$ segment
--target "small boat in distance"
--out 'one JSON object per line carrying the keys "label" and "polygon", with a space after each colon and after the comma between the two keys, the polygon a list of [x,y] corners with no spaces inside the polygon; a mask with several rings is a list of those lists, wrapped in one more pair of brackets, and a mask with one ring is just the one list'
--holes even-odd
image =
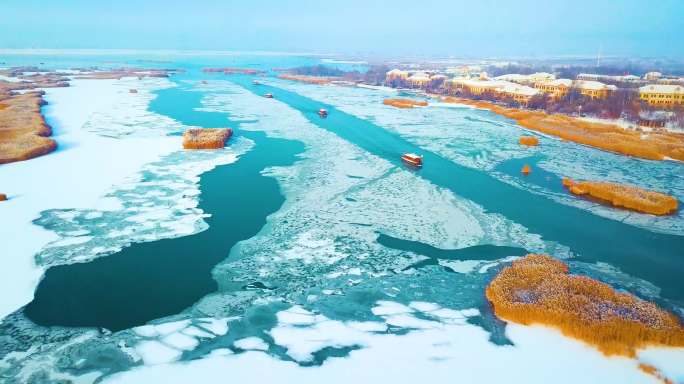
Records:
{"label": "small boat in distance", "polygon": [[402,161],[403,161],[409,165],[416,167],[422,167],[423,161],[423,157],[419,155],[412,153],[406,153],[401,156]]}
{"label": "small boat in distance", "polygon": [[261,83],[257,80],[253,80],[253,85],[261,85]]}
{"label": "small boat in distance", "polygon": [[521,170],[521,173],[526,176],[530,174],[531,172],[531,167],[527,164],[525,164]]}
{"label": "small boat in distance", "polygon": [[267,98],[272,98],[274,97],[272,93],[267,93],[263,96]]}
{"label": "small boat in distance", "polygon": [[321,108],[320,110],[319,108],[318,115],[322,118],[326,118],[328,115],[328,111],[325,109]]}

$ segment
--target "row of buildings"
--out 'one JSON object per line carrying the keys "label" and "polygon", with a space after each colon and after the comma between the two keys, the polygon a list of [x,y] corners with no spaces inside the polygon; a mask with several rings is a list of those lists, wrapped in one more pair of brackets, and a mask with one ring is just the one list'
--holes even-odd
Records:
{"label": "row of buildings", "polygon": [[556,79],[554,74],[541,72],[528,75],[516,74],[509,74],[496,77],[490,79],[484,71],[476,77],[472,77],[469,73],[450,78],[442,74],[419,71],[412,72],[394,69],[386,73],[386,84],[392,84],[401,83],[413,88],[425,89],[432,84],[440,86],[448,93],[452,94],[464,91],[474,95],[490,94],[495,96],[508,97],[525,106],[535,95],[546,94],[553,99],[558,100],[566,96],[574,89],[584,96],[593,99],[605,99],[618,89],[615,85],[608,84],[598,81],[599,79],[624,82],[635,82],[638,78],[638,85],[646,84],[638,88],[640,99],[654,106],[669,108],[675,105],[684,104],[684,87],[680,84],[661,83],[661,74],[656,72],[647,73],[643,79],[636,76],[612,76],[585,74],[579,74],[575,80],[567,79]]}
{"label": "row of buildings", "polygon": [[652,84],[640,87],[639,90],[640,99],[654,106],[658,106],[666,108],[670,108],[676,105],[684,105],[684,86],[672,84]]}

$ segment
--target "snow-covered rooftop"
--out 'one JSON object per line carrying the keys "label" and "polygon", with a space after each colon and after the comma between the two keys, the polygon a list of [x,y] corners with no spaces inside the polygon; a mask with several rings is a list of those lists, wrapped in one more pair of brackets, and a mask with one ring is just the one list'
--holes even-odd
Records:
{"label": "snow-covered rooftop", "polygon": [[427,73],[423,72],[417,72],[408,77],[408,80],[413,81],[428,81],[430,80],[430,76]]}
{"label": "snow-covered rooftop", "polygon": [[573,83],[573,81],[569,79],[555,79],[557,80],[553,80],[546,82],[543,83],[545,84],[555,86],[560,86],[571,87]]}
{"label": "snow-covered rooftop", "polygon": [[508,81],[502,80],[485,80],[462,78],[455,78],[450,80],[452,83],[461,84],[467,87],[491,89],[495,91],[528,96],[532,96],[538,93],[539,91],[531,87],[522,85]]}
{"label": "snow-covered rooftop", "polygon": [[507,93],[520,95],[527,96],[533,96],[539,93],[537,89],[526,86],[513,83],[508,83],[501,85],[500,91]]}
{"label": "snow-covered rooftop", "polygon": [[507,74],[495,77],[496,80],[511,81],[527,81],[528,79],[528,75],[516,74]]}
{"label": "snow-covered rooftop", "polygon": [[680,93],[684,93],[684,87],[680,85],[660,84],[653,84],[645,86],[639,88],[639,91],[643,93],[662,93],[669,94]]}
{"label": "snow-covered rooftop", "polygon": [[617,87],[613,85],[608,85],[597,81],[593,81],[579,80],[575,82],[575,86],[578,88],[582,89],[595,90],[615,90],[618,88]]}
{"label": "snow-covered rooftop", "polygon": [[402,75],[407,74],[407,72],[399,69],[392,69],[385,74],[390,75]]}

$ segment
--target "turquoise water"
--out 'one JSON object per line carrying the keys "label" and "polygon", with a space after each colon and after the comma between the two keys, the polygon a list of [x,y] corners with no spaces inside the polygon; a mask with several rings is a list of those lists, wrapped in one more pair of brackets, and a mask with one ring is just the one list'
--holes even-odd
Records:
{"label": "turquoise water", "polygon": [[[267,166],[291,164],[303,147],[299,143],[267,138],[262,134],[237,130],[239,134],[256,141],[256,147],[234,164],[222,166],[202,176],[200,208],[213,215],[208,221],[209,230],[192,236],[133,245],[113,255],[86,263],[49,268],[25,314],[40,325],[94,326],[117,330],[124,329],[179,312],[218,288],[210,275],[211,269],[228,255],[233,245],[256,234],[265,222],[265,217],[279,208],[283,199],[274,180],[259,174]],[[568,245],[581,261],[609,263],[632,275],[654,283],[662,289],[662,297],[678,301],[684,298],[683,286],[678,277],[684,270],[679,258],[684,247],[684,237],[653,233],[594,215],[580,209],[563,205],[506,184],[482,172],[463,167],[416,146],[396,135],[369,122],[344,113],[331,106],[279,88],[252,84],[250,76],[230,76],[231,80],[256,93],[274,92],[277,99],[300,111],[313,123],[399,166],[405,166],[398,157],[406,151],[424,154],[425,168],[413,170],[415,174],[522,224],[545,239]],[[223,113],[196,111],[204,94],[182,86],[160,91],[150,107],[152,111],[167,115],[185,124],[207,127],[238,126]],[[451,260],[485,260],[526,253],[522,249],[506,247],[500,250],[488,245],[451,251]],[[438,251],[420,243],[383,236],[378,239],[381,245],[425,255],[432,259],[415,266],[435,265]],[[500,164],[497,170],[519,178],[519,168],[525,163],[535,164],[539,158],[514,159]],[[544,186],[559,185],[556,175],[535,168],[528,181]],[[322,119],[316,113],[323,106],[331,112],[327,119]],[[198,75],[193,73],[177,76],[179,84]],[[621,238],[619,245],[608,239]],[[235,186],[228,180],[241,180]]]}
{"label": "turquoise water", "polygon": [[[232,246],[240,241],[254,236],[265,223],[266,216],[279,208],[284,200],[274,179],[260,174],[266,167],[291,165],[303,148],[301,143],[266,137],[263,133],[238,131],[234,133],[255,141],[255,147],[233,164],[220,166],[202,175],[201,182],[200,208],[212,215],[206,221],[210,228],[195,235],[153,242],[134,244],[117,253],[85,263],[58,266],[48,269],[35,294],[35,299],[25,307],[25,314],[38,325],[47,325],[101,327],[116,331],[143,324],[148,321],[180,312],[217,288],[216,282],[211,278],[211,269],[220,261],[227,257]],[[164,113],[186,124],[207,127],[238,126],[224,114],[197,112],[202,94],[182,88],[173,88],[160,92],[152,107],[153,111]]]}
{"label": "turquoise water", "polygon": [[[560,193],[567,193],[562,184],[562,179],[554,173],[547,171],[536,165],[545,159],[540,156],[532,156],[524,158],[511,159],[501,162],[495,167],[495,171],[503,173],[519,180],[525,183],[533,184],[543,188],[548,191]],[[524,165],[529,165],[532,171],[527,175],[523,175],[521,171]]]}
{"label": "turquoise water", "polygon": [[[679,302],[684,301],[684,282],[680,279],[684,272],[684,236],[679,236],[656,233],[598,216],[578,208],[564,205],[507,184],[484,172],[462,166],[415,145],[397,135],[370,122],[345,113],[329,105],[280,88],[266,85],[254,86],[246,76],[235,76],[235,82],[258,94],[273,93],[278,100],[299,111],[314,124],[328,130],[368,151],[401,167],[400,154],[407,152],[415,152],[424,155],[424,167],[415,174],[481,205],[489,212],[499,213],[527,227],[531,232],[540,234],[545,240],[554,241],[570,247],[580,261],[593,262],[606,262],[633,276],[652,282],[662,289],[661,296]],[[328,109],[329,117],[322,119],[315,113],[322,107]]]}
{"label": "turquoise water", "polygon": [[[378,178],[346,172],[345,180],[331,178],[328,182],[376,183],[397,174],[399,168],[410,171],[409,179],[421,178],[526,227],[531,235],[569,247],[576,257],[569,262],[573,271],[600,277],[614,286],[639,294],[637,277],[656,286],[665,306],[684,302],[684,284],[679,278],[684,272],[684,236],[660,234],[595,215],[508,184],[486,172],[462,166],[424,148],[368,120],[349,115],[325,103],[277,87],[253,85],[251,76],[200,73],[202,65],[249,66],[266,70],[317,62],[314,58],[224,57],[161,60],[99,57],[80,62],[76,56],[50,62],[46,57],[46,66],[63,67],[65,63],[156,66],[172,66],[186,70],[170,79],[178,86],[158,91],[148,110],[177,120],[185,125],[235,128],[235,139],[253,141],[254,146],[234,163],[220,166],[200,176],[199,208],[211,216],[204,218],[209,228],[193,235],[130,245],[118,252],[86,262],[49,267],[30,304],[0,322],[0,358],[5,359],[13,351],[26,351],[40,343],[44,349],[20,363],[28,366],[42,358],[56,359],[50,370],[81,373],[96,370],[108,374],[138,366],[119,346],[134,347],[141,339],[129,329],[143,324],[196,318],[241,316],[230,322],[230,332],[223,336],[200,341],[195,349],[183,351],[181,361],[203,358],[217,348],[227,348],[236,353],[245,352],[232,344],[241,337],[256,336],[265,341],[268,354],[285,361],[294,361],[284,346],[276,344],[271,332],[279,323],[276,313],[296,303],[336,321],[381,321],[371,310],[380,299],[406,304],[419,300],[455,309],[478,308],[481,314],[467,321],[488,330],[492,343],[510,344],[504,332],[504,323],[493,316],[482,291],[499,267],[495,261],[529,252],[524,247],[485,243],[453,249],[439,247],[372,228],[377,226],[372,216],[345,223],[352,227],[362,227],[370,232],[368,242],[377,248],[353,248],[364,242],[328,232],[334,251],[351,254],[379,250],[388,254],[346,258],[332,267],[323,261],[282,261],[284,249],[297,252],[298,240],[277,236],[288,231],[275,225],[303,219],[296,215],[276,217],[294,201],[313,191],[288,191],[289,172],[294,170],[301,182],[328,174],[311,165],[303,166],[316,143],[316,136],[305,146],[301,142],[268,136],[257,121],[220,112],[197,111],[209,95],[225,92],[219,85],[197,86],[200,80],[229,80],[258,95],[273,92],[276,100],[300,112],[310,122],[369,153],[389,161],[391,168]],[[543,155],[500,161],[494,171],[553,192],[564,193],[558,176],[535,165],[548,160]],[[344,357],[361,345],[326,347],[315,352],[311,362],[296,361],[302,366],[319,365],[331,357]],[[425,165],[422,169],[408,168],[398,158],[404,151],[424,154]],[[460,273],[445,266],[457,261],[483,261],[476,272]],[[101,332],[91,339],[64,346],[87,331],[76,327],[97,327],[119,332]],[[363,206],[369,197],[342,189],[345,201]],[[10,361],[12,368],[5,371],[0,361],[0,380],[16,378],[18,362]],[[597,262],[604,262],[627,274],[597,273]],[[288,247],[269,249],[267,237],[280,238]],[[523,163],[534,166],[531,176],[519,175]],[[409,332],[408,328],[392,327],[386,331],[398,336]],[[325,120],[316,114],[322,106],[331,112]],[[394,180],[386,191],[407,186]],[[401,259],[400,268],[381,264],[393,262],[392,258]],[[316,248],[318,239],[313,237],[303,244]],[[348,165],[352,170],[358,158],[351,158]],[[413,190],[397,191],[410,197]],[[34,382],[50,382],[41,376]],[[311,129],[310,124],[292,129]],[[318,217],[303,216],[315,222]]]}

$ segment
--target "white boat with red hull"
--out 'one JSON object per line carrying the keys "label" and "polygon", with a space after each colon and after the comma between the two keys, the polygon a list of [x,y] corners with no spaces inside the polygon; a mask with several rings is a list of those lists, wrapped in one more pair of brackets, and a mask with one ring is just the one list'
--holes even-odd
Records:
{"label": "white boat with red hull", "polygon": [[402,161],[405,163],[414,167],[422,167],[423,163],[423,157],[419,155],[412,153],[406,153],[401,156]]}

